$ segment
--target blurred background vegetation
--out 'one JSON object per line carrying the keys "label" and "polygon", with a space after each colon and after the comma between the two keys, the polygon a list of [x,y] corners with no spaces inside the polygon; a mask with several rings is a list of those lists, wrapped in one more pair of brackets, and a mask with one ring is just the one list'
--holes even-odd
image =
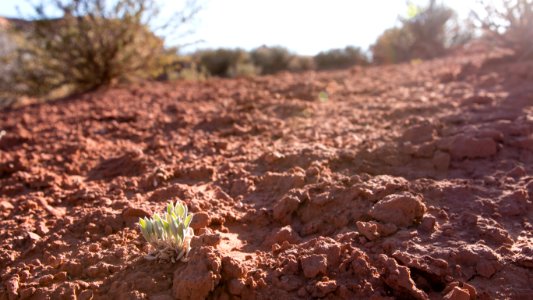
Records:
{"label": "blurred background vegetation", "polygon": [[[407,16],[399,19],[399,25],[385,30],[368,50],[349,46],[345,48],[325,50],[314,56],[298,55],[281,46],[261,46],[250,51],[239,49],[203,49],[187,54],[182,53],[179,46],[169,47],[165,42],[169,34],[193,20],[203,7],[195,1],[188,1],[184,9],[163,20],[160,6],[153,0],[66,0],[62,1],[45,0],[32,8],[33,12],[29,17],[17,19],[0,18],[0,105],[8,105],[22,98],[51,99],[94,90],[103,87],[140,80],[204,80],[212,76],[227,77],[231,78],[275,74],[279,72],[299,72],[341,69],[359,66],[402,63],[417,60],[427,60],[446,55],[474,40],[483,40],[493,46],[511,48],[514,59],[532,59],[533,53],[533,0],[502,0],[503,5],[497,7],[484,2],[483,14],[473,13],[469,21],[459,20],[455,12],[441,2],[429,0],[425,6],[417,6],[411,3],[406,6]],[[354,28],[354,36],[360,29]],[[50,6],[55,13],[50,15]]]}

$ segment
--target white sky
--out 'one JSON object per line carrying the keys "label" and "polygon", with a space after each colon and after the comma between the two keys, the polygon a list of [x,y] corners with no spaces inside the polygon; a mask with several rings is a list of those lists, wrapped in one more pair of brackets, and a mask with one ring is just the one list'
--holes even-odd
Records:
{"label": "white sky", "polygon": [[[384,30],[397,24],[398,15],[405,15],[407,9],[406,0],[209,0],[195,23],[196,33],[187,40],[204,40],[195,48],[238,47],[250,49],[263,45],[277,45],[284,46],[299,54],[313,55],[321,51],[336,48],[342,48],[348,45],[360,46],[364,49],[371,45]],[[442,2],[456,10],[461,18],[466,18],[476,0],[443,0]],[[20,5],[23,12],[25,0],[0,0],[0,16],[18,16],[15,5]],[[171,11],[173,7],[179,7],[178,0],[163,0],[164,12]],[[426,4],[425,0],[414,0],[415,4]]]}

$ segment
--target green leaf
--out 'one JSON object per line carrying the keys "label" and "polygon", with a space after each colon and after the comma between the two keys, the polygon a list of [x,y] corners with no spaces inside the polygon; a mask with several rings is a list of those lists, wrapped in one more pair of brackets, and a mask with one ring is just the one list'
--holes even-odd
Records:
{"label": "green leaf", "polygon": [[155,213],[153,217],[154,220],[158,222],[161,221],[161,218],[158,213]]}
{"label": "green leaf", "polygon": [[170,223],[171,230],[172,232],[172,236],[176,236],[177,234],[178,225],[176,221],[175,220],[171,220],[173,221]]}
{"label": "green leaf", "polygon": [[154,230],[153,226],[152,221],[148,219],[145,216],[146,231],[151,235],[153,234],[153,230]]}
{"label": "green leaf", "polygon": [[182,219],[183,219],[184,207],[182,204],[177,202],[176,207],[176,215]]}
{"label": "green leaf", "polygon": [[167,206],[167,211],[168,215],[171,215],[172,214],[174,210],[174,207],[172,203],[173,202],[169,202]]}
{"label": "green leaf", "polygon": [[182,241],[184,238],[185,233],[184,230],[184,224],[182,223],[181,222],[178,226],[177,231],[178,231],[177,233],[178,235],[181,239]]}
{"label": "green leaf", "polygon": [[192,220],[193,215],[191,214],[189,215],[188,215],[185,219],[183,223],[184,223],[185,228],[188,228]]}

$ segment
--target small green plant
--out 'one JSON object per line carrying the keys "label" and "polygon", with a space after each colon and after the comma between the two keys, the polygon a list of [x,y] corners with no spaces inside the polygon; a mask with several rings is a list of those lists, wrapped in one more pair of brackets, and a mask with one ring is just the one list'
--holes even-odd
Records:
{"label": "small green plant", "polygon": [[161,217],[157,212],[150,218],[139,219],[139,225],[144,238],[156,249],[145,257],[149,260],[170,261],[174,262],[179,261],[187,261],[187,256],[190,249],[190,243],[191,239],[194,235],[193,229],[189,227],[194,215],[188,213],[187,206],[178,201],[174,205],[171,201],[167,206],[166,212]]}

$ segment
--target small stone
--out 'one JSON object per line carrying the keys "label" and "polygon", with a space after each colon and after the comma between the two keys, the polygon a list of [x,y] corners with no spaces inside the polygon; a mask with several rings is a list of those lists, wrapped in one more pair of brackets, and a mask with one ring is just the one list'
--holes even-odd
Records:
{"label": "small stone", "polygon": [[308,294],[305,287],[302,287],[298,290],[297,295],[300,297],[305,298]]}
{"label": "small stone", "polygon": [[222,271],[225,278],[238,278],[242,277],[245,273],[245,269],[244,268],[239,262],[239,261],[231,257],[227,256],[222,259]]}
{"label": "small stone", "polygon": [[190,227],[194,229],[196,233],[199,230],[208,226],[210,222],[210,218],[208,214],[205,212],[197,212],[199,213],[195,213],[191,222]]}
{"label": "small stone", "polygon": [[[293,230],[291,226],[287,225],[287,226],[283,227],[278,230],[275,230],[272,235],[270,240],[274,243],[282,244],[285,242],[292,244],[296,243],[300,238],[297,232]],[[271,241],[266,241],[269,242]]]}
{"label": "small stone", "polygon": [[507,175],[514,178],[520,178],[526,176],[527,174],[526,170],[521,166],[517,166],[508,172]]}
{"label": "small stone", "polygon": [[139,218],[148,217],[151,215],[148,211],[141,208],[129,207],[128,207],[123,210],[122,215],[122,216],[125,221],[133,221],[137,222]]}
{"label": "small stone", "polygon": [[30,241],[35,242],[39,241],[42,238],[39,235],[30,231],[31,232],[27,232],[27,236]]}
{"label": "small stone", "polygon": [[245,287],[245,284],[243,280],[241,279],[233,278],[235,279],[231,279],[228,283],[228,289],[231,295],[241,295],[242,292]]}
{"label": "small stone", "polygon": [[476,266],[476,270],[478,274],[486,278],[490,278],[496,271],[495,267],[494,266],[490,261],[486,260],[482,260],[478,262]]}
{"label": "small stone", "polygon": [[10,278],[5,284],[5,286],[10,297],[8,298],[14,298],[17,296],[20,284],[20,279],[19,275],[16,274]]}
{"label": "small stone", "polygon": [[85,290],[81,292],[78,297],[78,300],[89,300],[93,299],[93,291],[91,290]]}
{"label": "small stone", "polygon": [[421,229],[427,232],[432,232],[434,229],[436,222],[436,218],[432,216],[424,216],[419,227]]}
{"label": "small stone", "polygon": [[67,278],[67,273],[63,271],[61,272],[60,272],[54,275],[54,280],[57,281],[61,282],[66,280]]}
{"label": "small stone", "polygon": [[439,171],[447,171],[449,168],[451,160],[451,156],[447,153],[442,151],[436,151],[432,159],[432,163],[433,163],[435,169]]}
{"label": "small stone", "polygon": [[305,256],[301,258],[301,263],[304,275],[307,278],[313,278],[319,274],[326,274],[327,270],[327,259],[325,255],[321,254],[322,255],[311,255]]}
{"label": "small stone", "polygon": [[463,135],[458,135],[453,141],[451,145],[450,152],[453,157],[461,159],[466,158],[486,158],[492,156],[496,154],[498,149],[497,144],[492,138],[477,138],[469,136]]}
{"label": "small stone", "polygon": [[88,248],[90,252],[97,252],[101,249],[100,248],[99,244],[93,243],[94,244],[90,244]]}
{"label": "small stone", "polygon": [[54,276],[49,274],[47,275],[45,275],[39,278],[38,283],[39,281],[39,285],[43,286],[47,286],[51,284],[53,282],[54,278]]}
{"label": "small stone", "polygon": [[533,135],[529,135],[531,136],[518,138],[512,143],[513,146],[524,149],[528,150],[533,151]]}
{"label": "small stone", "polygon": [[370,216],[379,221],[386,223],[391,223],[400,227],[406,227],[411,225],[418,220],[421,220],[426,210],[426,209],[421,196],[416,196],[406,192],[405,193],[393,194],[387,196],[374,205],[369,213]]}
{"label": "small stone", "polygon": [[0,201],[0,211],[8,211],[14,209],[14,207],[10,202],[6,201]]}
{"label": "small stone", "polygon": [[266,163],[271,164],[278,160],[283,159],[284,157],[284,155],[276,151],[272,151],[274,152],[268,152],[264,154],[263,158]]}
{"label": "small stone", "polygon": [[298,207],[301,201],[297,197],[289,195],[282,198],[274,205],[273,210],[273,215],[274,219],[284,224],[289,224],[291,219],[291,215]]}
{"label": "small stone", "polygon": [[375,240],[379,238],[379,235],[376,222],[367,222],[357,221],[356,224],[358,231],[363,235],[370,241]]}
{"label": "small stone", "polygon": [[313,297],[317,297],[321,298],[324,297],[329,294],[335,292],[336,288],[337,290],[337,285],[336,281],[332,280],[327,280],[329,281],[320,281],[316,283],[315,288],[312,295]]}
{"label": "small stone", "polygon": [[36,289],[35,287],[27,287],[29,288],[22,289],[20,292],[20,299],[29,299],[35,293]]}
{"label": "small stone", "polygon": [[434,126],[427,121],[421,123],[413,126],[407,129],[403,134],[403,140],[409,141],[414,144],[417,144],[432,140],[436,132]]}
{"label": "small stone", "polygon": [[106,225],[104,229],[104,233],[107,235],[109,235],[113,233],[113,229],[110,225]]}
{"label": "small stone", "polygon": [[470,295],[468,291],[457,286],[455,287],[442,298],[445,300],[470,300]]}
{"label": "small stone", "polygon": [[44,235],[48,234],[50,230],[48,228],[45,224],[44,222],[39,222],[41,223],[38,223],[36,230],[39,234]]}

